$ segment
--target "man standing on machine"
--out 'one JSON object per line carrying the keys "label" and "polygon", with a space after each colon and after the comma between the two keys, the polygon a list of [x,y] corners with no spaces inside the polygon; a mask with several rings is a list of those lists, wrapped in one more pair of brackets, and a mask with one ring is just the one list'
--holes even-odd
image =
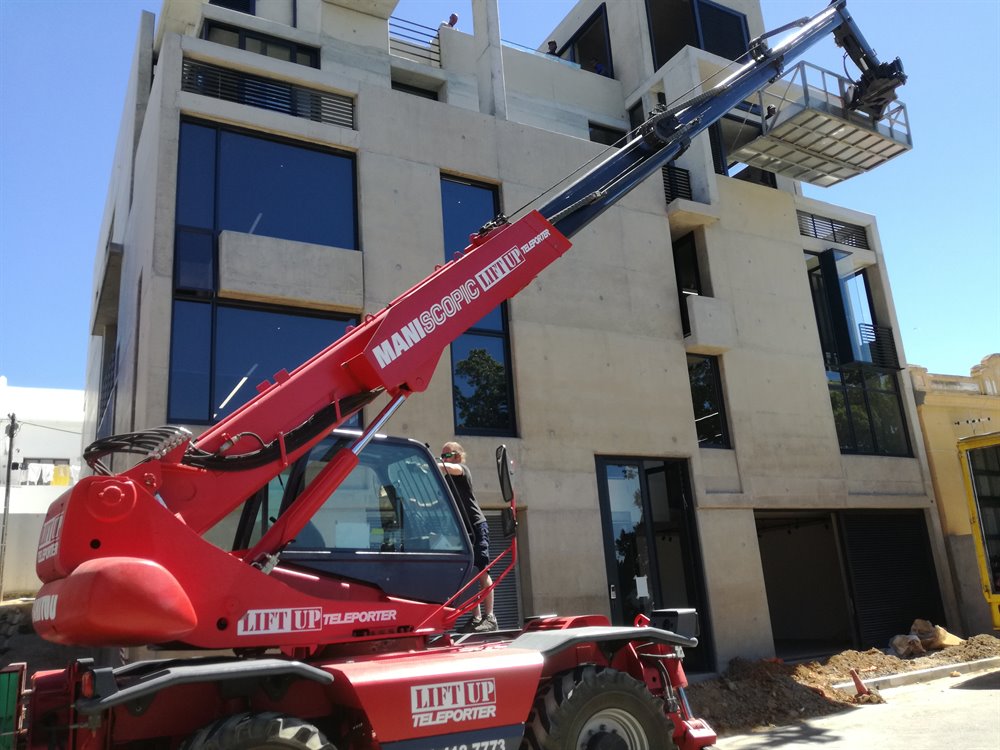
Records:
{"label": "man standing on machine", "polygon": [[[476,568],[481,571],[487,567],[490,561],[489,548],[489,530],[486,518],[474,495],[471,479],[471,473],[465,462],[466,456],[464,449],[459,443],[453,441],[443,444],[439,464],[456,491],[462,513],[468,526],[474,549]],[[474,632],[490,632],[498,629],[498,624],[493,612],[494,592],[490,590],[483,601],[483,607],[476,607],[470,626]],[[487,574],[480,579],[480,589],[492,586],[492,578]],[[486,614],[482,615],[483,608]]]}

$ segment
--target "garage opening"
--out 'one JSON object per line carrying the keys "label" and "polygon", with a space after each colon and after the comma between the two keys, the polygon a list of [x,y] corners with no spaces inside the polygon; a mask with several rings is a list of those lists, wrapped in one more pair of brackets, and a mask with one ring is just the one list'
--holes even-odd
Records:
{"label": "garage opening", "polygon": [[760,553],[776,655],[785,659],[801,659],[825,656],[847,648],[885,648],[894,635],[908,633],[914,619],[921,618],[946,626],[924,513],[919,510],[866,510],[820,511],[755,511]]}
{"label": "garage opening", "polygon": [[834,513],[822,511],[756,511],[755,516],[758,539],[776,656],[785,659],[802,659],[816,657],[855,647],[845,568],[841,562]]}

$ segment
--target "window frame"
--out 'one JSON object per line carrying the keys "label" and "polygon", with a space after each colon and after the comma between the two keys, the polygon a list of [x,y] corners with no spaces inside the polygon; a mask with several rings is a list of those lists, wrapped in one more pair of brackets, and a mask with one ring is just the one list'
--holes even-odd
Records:
{"label": "window frame", "polygon": [[[265,34],[230,24],[209,19],[205,19],[202,31],[202,38],[213,43],[227,45],[222,42],[213,41],[210,36],[213,30],[227,31],[238,35],[238,44],[234,48],[260,55],[269,59],[282,60],[270,55],[247,49],[247,39],[253,39],[266,45],[270,43],[290,48],[294,59],[283,61],[316,69],[320,69],[320,49],[276,36]],[[305,55],[308,59],[308,63],[302,62],[298,59],[300,55]]]}
{"label": "window frame", "polygon": [[[577,63],[582,69],[604,77],[614,78],[614,64],[606,4],[602,2],[595,10],[579,27],[562,46],[558,51],[558,57]],[[597,22],[601,22],[607,63],[607,69],[604,73],[600,73],[595,70],[590,70],[585,64],[590,62],[578,60],[578,41],[592,31]]]}
{"label": "window frame", "polygon": [[697,0],[694,4],[694,13],[695,31],[698,42],[699,48],[729,60],[729,57],[708,49],[705,44],[704,22],[702,18],[702,7],[706,6],[716,11],[730,15],[739,21],[741,26],[744,49],[740,56],[735,57],[733,61],[738,61],[747,54],[750,38],[746,14],[740,12],[734,9],[709,0]]}
{"label": "window frame", "polygon": [[[700,296],[704,294],[704,286],[698,256],[698,247],[694,232],[690,232],[672,242],[672,252],[682,327],[682,332],[685,337],[691,335],[691,329],[689,312],[686,305],[688,296]],[[696,281],[696,285],[685,285],[681,283],[687,275],[684,271],[694,275]]]}
{"label": "window frame", "polygon": [[[360,252],[358,217],[358,181],[356,156],[348,152],[301,142],[215,122],[185,117],[180,120],[179,131],[182,144],[185,124],[201,129],[198,133],[207,139],[196,146],[189,156],[196,161],[201,149],[211,149],[211,165],[199,164],[205,171],[190,173],[189,178],[182,178],[185,152],[182,145],[178,153],[174,219],[174,245],[171,317],[171,339],[168,357],[167,419],[187,424],[212,425],[220,419],[212,417],[211,402],[215,387],[220,309],[242,309],[281,314],[301,318],[314,318],[340,322],[346,325],[358,325],[358,316],[298,307],[219,298],[219,250],[221,190],[220,169],[222,154],[221,142],[224,132],[348,159],[351,183],[353,228],[352,249]],[[207,357],[208,396],[209,402],[205,407],[205,418],[199,419],[176,414],[173,391],[175,347],[184,343],[173,323],[178,303],[204,305],[209,309],[198,314],[207,314],[207,351],[197,355]],[[179,249],[184,237],[208,238],[211,268],[199,284],[180,285],[182,253]],[[210,214],[183,217],[191,221],[205,223],[182,224],[179,208],[183,199],[180,193],[185,189],[195,191],[194,196],[210,204]],[[273,373],[260,373],[260,378],[269,377]],[[353,420],[344,426],[361,425]]]}
{"label": "window frame", "polygon": [[732,449],[733,445],[731,433],[728,423],[728,416],[726,407],[721,368],[719,357],[710,355],[696,354],[688,352],[686,356],[689,375],[689,386],[691,382],[691,372],[692,360],[700,360],[708,363],[711,371],[714,394],[717,402],[716,411],[720,425],[720,434],[718,439],[712,443],[701,437],[698,426],[699,419],[694,390],[691,389],[692,404],[695,421],[695,431],[698,438],[698,447],[706,449]]}
{"label": "window frame", "polygon": [[[897,372],[865,363],[855,363],[827,368],[827,379],[831,408],[833,414],[840,452],[847,455],[869,455],[889,457],[913,458],[913,450]],[[883,448],[885,441],[876,424],[877,411],[872,407],[872,396],[893,394],[904,444],[903,452],[891,452]],[[846,433],[837,421],[833,394],[839,394],[844,404],[844,413],[846,421]],[[869,384],[872,375],[890,378],[894,387],[890,390],[882,388],[871,388]],[[867,424],[864,436],[858,433],[864,427],[856,423],[852,406],[863,406]],[[854,384],[849,383],[848,375],[856,375],[858,383]],[[871,448],[865,448],[862,442],[866,437]],[[851,399],[852,394],[860,397],[860,401]],[[835,373],[839,378],[833,379]]]}
{"label": "window frame", "polygon": [[[516,404],[508,302],[504,301],[499,306],[468,328],[449,345],[451,366],[453,427],[455,435],[510,437],[518,437],[518,425]],[[507,425],[499,427],[470,427],[460,424],[457,404],[454,395],[456,384],[456,368],[459,363],[455,358],[455,344],[468,337],[487,338],[500,341],[504,358],[504,373],[506,398],[508,406],[507,415]],[[439,178],[440,183],[449,182],[490,191],[492,195],[494,217],[501,212],[501,198],[499,186],[441,172]],[[499,312],[499,325],[495,327],[478,326],[477,323],[493,316],[494,310]],[[445,262],[451,260],[450,254],[465,248],[444,247]],[[444,223],[444,205],[442,201],[442,220]]]}
{"label": "window frame", "polygon": [[[619,147],[623,145],[622,141],[627,137],[628,131],[618,128],[608,126],[592,121],[588,121],[589,135],[589,141],[610,147]],[[602,137],[595,138],[595,134]]]}
{"label": "window frame", "polygon": [[[219,343],[219,310],[244,310],[284,315],[297,319],[309,318],[345,323],[345,328],[358,325],[360,316],[281,305],[274,305],[230,299],[221,299],[214,295],[210,298],[194,298],[175,293],[172,301],[171,312],[171,342],[168,358],[167,421],[195,425],[211,425],[227,417],[229,413],[214,418],[211,413],[218,372],[217,362]],[[172,384],[174,376],[174,359],[175,347],[189,345],[173,326],[174,312],[177,303],[193,303],[208,306],[208,350],[206,354],[208,373],[206,415],[204,419],[192,418],[187,415],[176,415]],[[274,374],[261,371],[254,380],[246,383],[246,387],[253,390],[258,382]],[[360,426],[360,418],[353,418],[340,425],[348,428]],[[290,372],[311,357],[307,357],[302,363],[284,367]],[[252,392],[250,397],[239,403],[245,403],[255,396],[257,392]],[[331,344],[338,339],[332,339],[326,344]],[[313,355],[322,349],[317,348]]]}
{"label": "window frame", "polygon": [[[238,0],[209,0],[209,4],[229,10],[250,15],[256,15],[256,0],[243,0],[243,2],[238,2]],[[245,9],[242,7],[233,7],[236,5],[243,5],[250,9]]]}

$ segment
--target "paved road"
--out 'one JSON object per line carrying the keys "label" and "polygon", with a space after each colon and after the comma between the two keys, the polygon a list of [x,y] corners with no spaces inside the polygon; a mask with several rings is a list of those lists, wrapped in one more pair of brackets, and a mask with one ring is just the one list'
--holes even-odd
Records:
{"label": "paved road", "polygon": [[748,735],[734,735],[720,739],[717,744],[718,750],[775,750],[780,749],[813,750],[1000,750],[1000,670],[937,679],[929,682],[880,690],[887,703],[864,705],[838,714]]}

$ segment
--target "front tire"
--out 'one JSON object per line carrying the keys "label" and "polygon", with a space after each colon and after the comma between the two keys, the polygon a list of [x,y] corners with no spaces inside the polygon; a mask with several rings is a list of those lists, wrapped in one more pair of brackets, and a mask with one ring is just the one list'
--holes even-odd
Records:
{"label": "front tire", "polygon": [[257,714],[237,714],[212,723],[201,729],[189,738],[182,746],[184,750],[335,750],[335,746],[327,741],[323,734],[313,725],[296,718],[272,712]]}
{"label": "front tire", "polygon": [[663,712],[663,703],[650,694],[643,684],[623,672],[586,665],[557,676],[537,697],[527,725],[522,750],[677,750],[672,738],[673,725]]}

